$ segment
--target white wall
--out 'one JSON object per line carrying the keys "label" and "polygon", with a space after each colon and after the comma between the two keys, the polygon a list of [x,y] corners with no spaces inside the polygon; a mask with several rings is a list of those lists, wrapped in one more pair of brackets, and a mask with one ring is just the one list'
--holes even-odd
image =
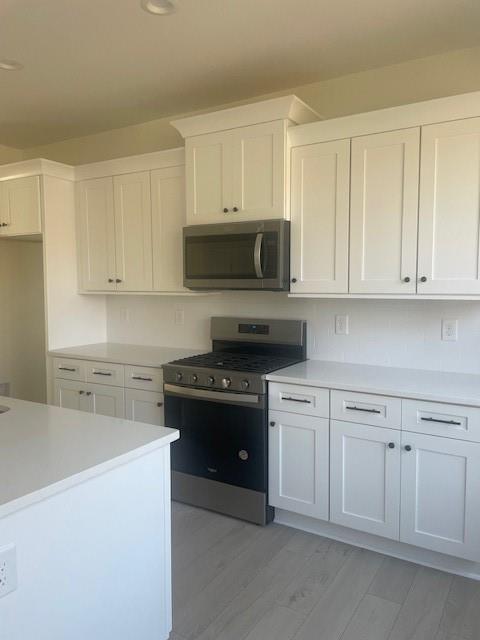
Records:
{"label": "white wall", "polygon": [[1,298],[0,311],[0,377],[5,376],[10,383],[10,390],[12,397],[45,403],[46,397],[45,339],[42,243],[12,240],[1,240],[0,245],[0,294]]}
{"label": "white wall", "polygon": [[[330,118],[418,101],[480,90],[480,46],[418,59],[301,86],[293,86],[287,90],[264,96],[247,96],[243,103],[274,96],[295,93],[325,117]],[[36,147],[24,150],[24,158],[42,157],[70,164],[79,164],[178,147],[183,143],[180,135],[169,123],[174,118],[189,114],[172,114],[171,116],[132,126]]]}
{"label": "white wall", "polygon": [[[131,296],[107,296],[107,324],[108,340],[117,342],[202,348],[209,348],[209,318],[213,315],[230,315],[283,318],[299,318],[308,320],[308,357],[315,359],[475,373],[480,374],[480,302],[428,301],[328,300],[312,300],[290,299],[284,294],[251,292],[247,293],[230,293],[190,298]],[[459,338],[457,342],[442,342],[441,337],[441,318],[459,319]],[[346,336],[334,335],[335,314],[349,314],[350,333]],[[185,326],[174,325],[176,309],[184,309]]]}

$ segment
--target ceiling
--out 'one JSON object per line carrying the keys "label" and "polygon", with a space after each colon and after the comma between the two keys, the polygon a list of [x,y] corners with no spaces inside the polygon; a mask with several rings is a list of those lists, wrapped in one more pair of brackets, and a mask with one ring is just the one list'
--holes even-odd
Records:
{"label": "ceiling", "polygon": [[178,10],[170,16],[153,16],[141,10],[138,0],[0,0],[0,58],[16,59],[25,65],[22,72],[0,72],[0,144],[23,148],[88,134],[244,99],[348,73],[480,44],[480,2],[476,0],[177,0]]}

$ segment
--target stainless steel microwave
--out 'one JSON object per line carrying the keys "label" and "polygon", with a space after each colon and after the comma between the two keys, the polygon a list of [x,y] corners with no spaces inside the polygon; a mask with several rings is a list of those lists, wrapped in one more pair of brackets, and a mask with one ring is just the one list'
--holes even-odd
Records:
{"label": "stainless steel microwave", "polygon": [[290,222],[283,220],[268,220],[264,221],[239,222],[188,226],[183,229],[184,286],[194,290],[231,290],[236,289],[285,291],[289,290]]}

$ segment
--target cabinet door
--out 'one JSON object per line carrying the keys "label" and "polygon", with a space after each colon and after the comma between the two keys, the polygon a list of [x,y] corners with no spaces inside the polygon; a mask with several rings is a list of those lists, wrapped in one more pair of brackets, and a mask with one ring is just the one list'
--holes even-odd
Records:
{"label": "cabinet door", "polygon": [[146,171],[114,177],[115,227],[116,251],[116,270],[117,290],[134,291],[147,291],[152,289],[153,276],[152,271],[152,224],[150,182],[150,173]]}
{"label": "cabinet door", "polygon": [[156,170],[151,173],[152,223],[153,253],[153,290],[168,291],[183,291],[183,244],[182,229],[186,222],[185,195],[185,178],[183,165]]}
{"label": "cabinet door", "polygon": [[0,184],[1,201],[0,202],[0,235],[18,235],[37,234],[41,232],[41,210],[40,187],[40,180],[38,176],[28,177],[5,181]]}
{"label": "cabinet door", "polygon": [[115,232],[113,190],[113,181],[111,177],[83,181],[78,184],[78,208],[77,229],[79,241],[79,269],[81,277],[81,288],[85,290],[112,290],[116,288],[115,279],[116,275],[115,254]]}
{"label": "cabinet door", "polygon": [[132,389],[125,389],[125,396],[126,409],[125,416],[127,419],[150,424],[164,426],[164,401],[163,394],[158,392],[154,392]]}
{"label": "cabinet door", "polygon": [[91,399],[86,393],[86,386],[84,382],[59,379],[55,379],[54,384],[54,399],[55,405],[64,408],[72,409],[89,412],[91,411]]}
{"label": "cabinet door", "polygon": [[331,421],[331,436],[330,517],[331,521],[337,524],[389,538],[399,540],[400,499],[400,431],[338,421]]}
{"label": "cabinet door", "polygon": [[342,140],[294,148],[292,152],[291,229],[291,269],[292,279],[291,292],[296,293],[348,293],[349,198],[350,182],[350,140]]}
{"label": "cabinet door", "polygon": [[[186,163],[186,188],[187,224],[198,224],[223,221],[231,214],[232,204],[232,180],[233,176],[232,159],[232,133],[227,131],[187,138],[185,143]],[[224,213],[224,209],[228,209],[228,213]]]}
{"label": "cabinet door", "polygon": [[320,519],[329,519],[329,427],[327,419],[275,411],[269,411],[269,505]]}
{"label": "cabinet door", "polygon": [[285,183],[286,125],[284,121],[268,123],[238,128],[233,131],[233,199],[231,204],[233,213],[231,220],[237,220],[283,218],[285,214]]}
{"label": "cabinet door", "polygon": [[419,148],[419,128],[414,128],[354,138],[352,142],[350,246],[350,293],[413,294],[416,290],[417,222],[418,214]]}
{"label": "cabinet door", "polygon": [[90,383],[83,386],[91,401],[91,413],[121,418],[125,418],[125,410],[124,389],[100,384],[94,384]]}
{"label": "cabinet door", "polygon": [[[405,433],[402,436],[402,480],[401,541],[407,543],[478,562],[480,561],[480,511],[479,507],[480,485],[480,444],[421,434]],[[412,447],[409,452],[404,447]]]}
{"label": "cabinet door", "polygon": [[[421,179],[420,188],[419,241],[418,294],[480,294],[479,247],[480,221],[480,117],[471,119],[427,126],[422,129]],[[420,280],[426,278],[425,283]]]}

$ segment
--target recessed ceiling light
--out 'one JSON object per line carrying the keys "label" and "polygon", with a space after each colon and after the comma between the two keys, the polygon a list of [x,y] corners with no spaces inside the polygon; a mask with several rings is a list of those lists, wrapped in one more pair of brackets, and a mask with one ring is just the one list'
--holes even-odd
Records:
{"label": "recessed ceiling light", "polygon": [[141,0],[141,5],[144,10],[152,14],[159,15],[164,15],[169,14],[174,12],[176,8],[175,1],[173,0]]}
{"label": "recessed ceiling light", "polygon": [[4,59],[0,59],[0,68],[1,70],[12,71],[17,71],[23,69],[23,65],[17,61]]}

